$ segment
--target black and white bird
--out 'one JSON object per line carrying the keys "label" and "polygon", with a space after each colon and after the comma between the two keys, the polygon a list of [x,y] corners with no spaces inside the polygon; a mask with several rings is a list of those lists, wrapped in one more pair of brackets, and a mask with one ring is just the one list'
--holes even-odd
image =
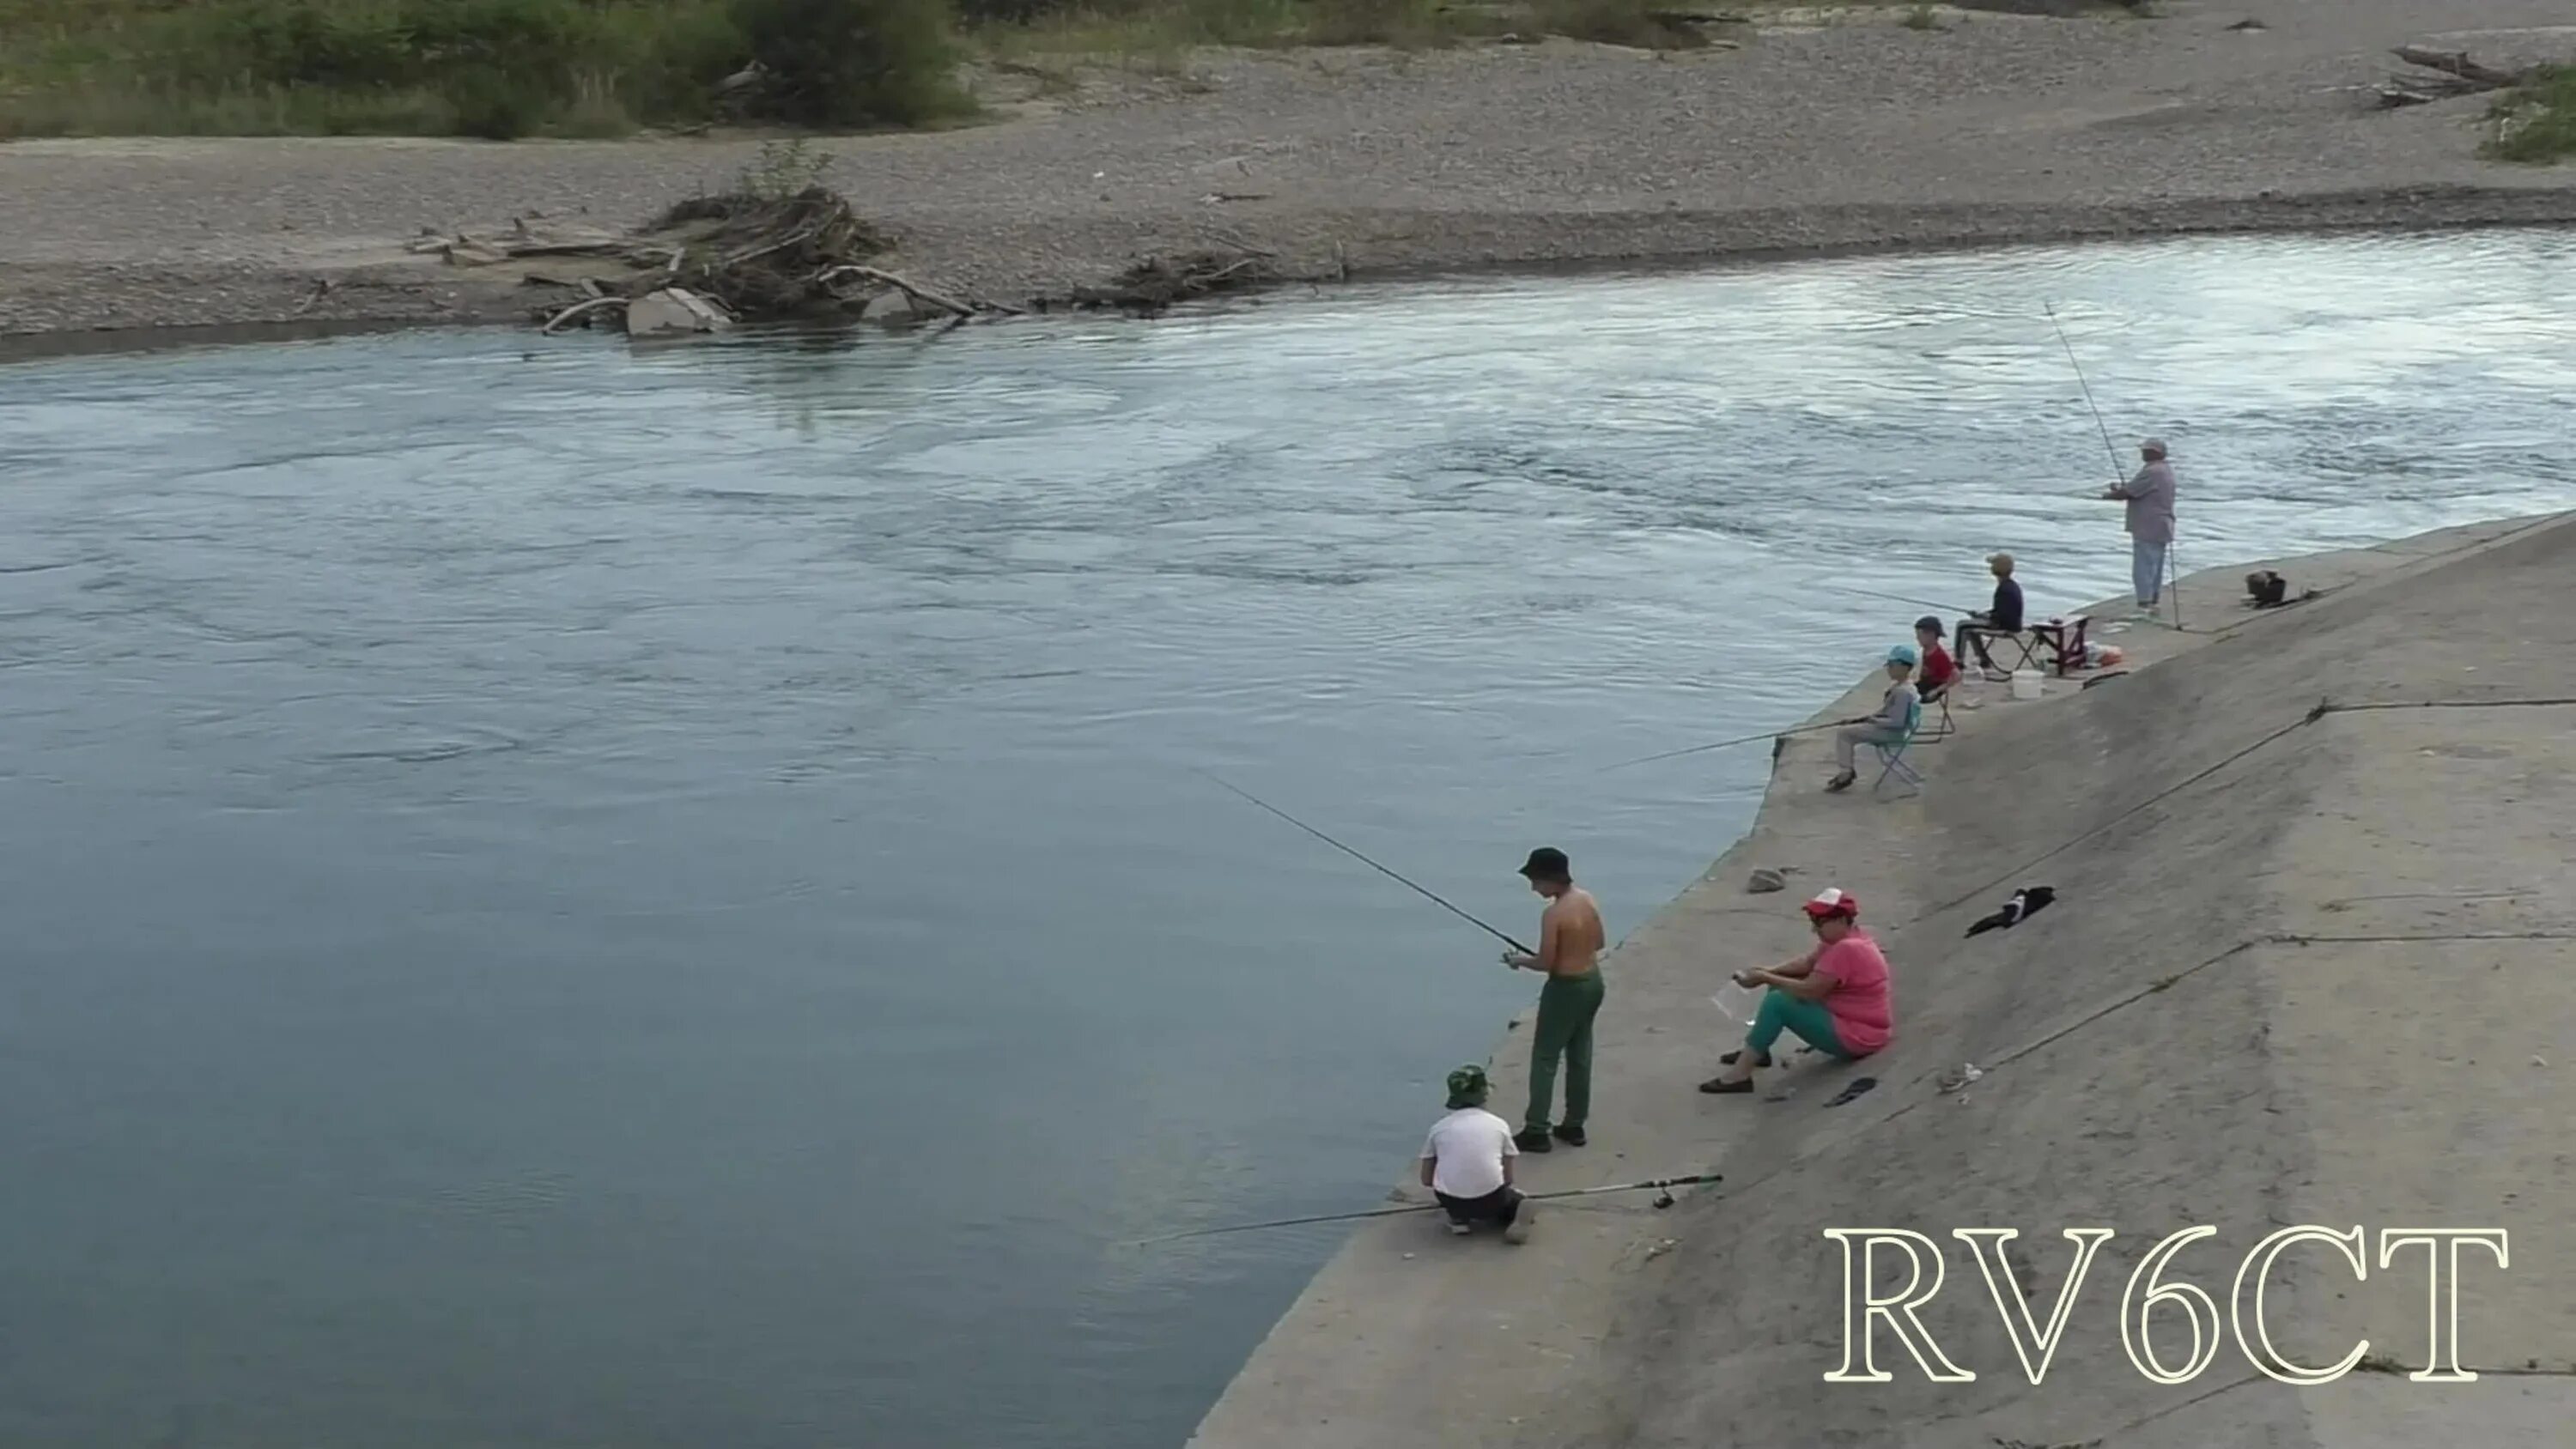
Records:
{"label": "black and white bird", "polygon": [[2017,891],[2002,908],[1972,924],[1964,934],[1971,936],[1990,930],[2009,929],[2052,903],[2055,896],[2054,888],[2043,885],[2023,888]]}

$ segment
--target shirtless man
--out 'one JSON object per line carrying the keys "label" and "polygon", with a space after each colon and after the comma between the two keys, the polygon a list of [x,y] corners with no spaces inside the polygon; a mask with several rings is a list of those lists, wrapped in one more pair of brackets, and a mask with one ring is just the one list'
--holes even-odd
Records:
{"label": "shirtless man", "polygon": [[1544,847],[1532,851],[1520,872],[1533,892],[1546,899],[1537,954],[1507,951],[1503,962],[1515,969],[1533,969],[1545,974],[1534,1033],[1529,1103],[1522,1130],[1513,1139],[1523,1153],[1552,1151],[1550,1112],[1560,1055],[1566,1068],[1565,1116],[1553,1129],[1553,1138],[1580,1147],[1587,1142],[1584,1126],[1589,1110],[1594,1021],[1606,993],[1597,961],[1607,939],[1595,897],[1572,882],[1569,858],[1560,850]]}

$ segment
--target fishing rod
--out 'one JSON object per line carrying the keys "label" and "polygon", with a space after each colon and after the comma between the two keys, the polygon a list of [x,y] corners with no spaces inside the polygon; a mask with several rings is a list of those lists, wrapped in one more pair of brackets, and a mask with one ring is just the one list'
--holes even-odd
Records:
{"label": "fishing rod", "polygon": [[1845,585],[1827,585],[1826,587],[1834,590],[1940,610],[1947,613],[1960,614],[1972,612],[1950,604]]}
{"label": "fishing rod", "polygon": [[1226,790],[1356,859],[1477,927],[1524,955],[1536,955],[1534,951],[1504,932],[1469,913],[1437,894],[1350,846],[1204,769],[1190,768]]}
{"label": "fishing rod", "polygon": [[[1129,1242],[1126,1246],[1146,1246],[1194,1238],[1287,1227],[1405,1215],[1440,1210],[1437,1203],[1398,1206],[1188,1230]],[[1523,1201],[1544,1201],[1616,1193],[1652,1190],[1658,1194],[1652,1206],[1659,1210],[1673,1206],[1672,1188],[1721,1182],[1722,1174],[1704,1173],[1589,1188],[1525,1194]]]}
{"label": "fishing rod", "polygon": [[1834,728],[1851,722],[1845,719],[1762,732],[1637,758],[1604,767],[1594,773],[1604,773],[1646,763],[1655,762],[1780,737]]}
{"label": "fishing rod", "polygon": [[[2043,306],[2069,360],[2106,449],[2116,489],[2124,480],[2120,456],[2091,392],[2087,380],[2064,329],[2053,310],[2053,305],[2043,300]],[[2174,599],[2174,627],[2179,631],[2184,628],[2180,603],[2178,553],[2167,543],[2167,561]]]}
{"label": "fishing rod", "polygon": [[2091,392],[2086,378],[2062,324],[2058,320],[2051,304],[2044,300],[2043,307],[2069,360],[2105,447],[2115,487],[2125,481],[2119,454]]}

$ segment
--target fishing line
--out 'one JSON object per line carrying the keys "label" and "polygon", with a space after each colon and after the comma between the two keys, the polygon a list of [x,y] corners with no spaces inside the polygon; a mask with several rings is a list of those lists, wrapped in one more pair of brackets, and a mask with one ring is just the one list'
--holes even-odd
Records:
{"label": "fishing line", "polygon": [[1337,839],[1207,771],[1193,766],[1193,770],[1231,793],[1281,819],[1403,885],[1525,955],[1537,954],[1504,932],[1471,914],[1439,895]]}
{"label": "fishing line", "polygon": [[[1188,1230],[1128,1242],[1129,1247],[1153,1245],[1188,1239],[1261,1230],[1404,1215],[1441,1210],[1439,1203],[1398,1206]],[[1632,1183],[1525,1194],[1523,1201],[1544,1201],[1616,1193],[1651,1190],[1659,1193],[1653,1205],[1660,1210],[1673,1205],[1672,1188],[1722,1182],[1722,1173],[1702,1173],[1663,1179],[1651,1179]]]}

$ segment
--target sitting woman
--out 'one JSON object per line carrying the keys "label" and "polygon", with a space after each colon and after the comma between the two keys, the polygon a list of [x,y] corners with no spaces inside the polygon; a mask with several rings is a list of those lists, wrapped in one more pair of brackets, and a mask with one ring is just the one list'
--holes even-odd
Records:
{"label": "sitting woman", "polygon": [[1721,1058],[1726,1070],[1698,1088],[1707,1094],[1751,1093],[1755,1069],[1772,1065],[1770,1049],[1785,1029],[1835,1060],[1856,1060],[1882,1050],[1892,1037],[1892,1004],[1887,963],[1874,940],[1857,925],[1857,899],[1838,889],[1828,889],[1803,907],[1819,943],[1815,949],[1777,968],[1746,970],[1733,978],[1740,987],[1768,987],[1742,1049]]}

